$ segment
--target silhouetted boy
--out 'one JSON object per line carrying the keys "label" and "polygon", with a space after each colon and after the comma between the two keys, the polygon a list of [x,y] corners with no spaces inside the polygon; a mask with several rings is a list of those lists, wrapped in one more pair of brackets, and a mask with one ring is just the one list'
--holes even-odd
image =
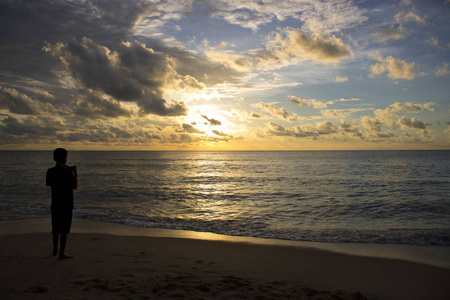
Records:
{"label": "silhouetted boy", "polygon": [[48,169],[46,176],[46,185],[51,187],[51,209],[52,223],[53,245],[53,254],[55,257],[58,253],[58,242],[60,238],[59,260],[64,259],[72,258],[72,256],[64,254],[68,235],[70,231],[72,220],[72,215],[74,206],[73,197],[73,189],[77,189],[77,173],[76,166],[72,167],[66,166],[68,151],[62,148],[56,148],[53,153],[53,158],[56,162],[56,166],[52,168]]}

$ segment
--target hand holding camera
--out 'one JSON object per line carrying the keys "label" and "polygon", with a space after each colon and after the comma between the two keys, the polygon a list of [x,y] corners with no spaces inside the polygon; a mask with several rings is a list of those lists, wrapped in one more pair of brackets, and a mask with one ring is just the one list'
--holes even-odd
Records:
{"label": "hand holding camera", "polygon": [[67,166],[66,168],[71,171],[76,175],[77,173],[77,166],[75,165],[73,166]]}

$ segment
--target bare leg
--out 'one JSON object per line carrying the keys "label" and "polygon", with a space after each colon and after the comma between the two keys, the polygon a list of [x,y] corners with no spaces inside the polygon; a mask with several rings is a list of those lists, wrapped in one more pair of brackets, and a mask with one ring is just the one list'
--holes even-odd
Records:
{"label": "bare leg", "polygon": [[59,238],[59,234],[55,233],[53,233],[53,256],[56,256],[58,253],[58,246]]}
{"label": "bare leg", "polygon": [[68,234],[61,234],[60,249],[59,260],[71,258],[74,256],[66,255],[65,253],[65,249],[67,241]]}

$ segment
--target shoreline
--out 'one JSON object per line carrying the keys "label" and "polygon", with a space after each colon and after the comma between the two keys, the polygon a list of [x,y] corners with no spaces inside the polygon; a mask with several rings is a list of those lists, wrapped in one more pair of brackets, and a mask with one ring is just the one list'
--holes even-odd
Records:
{"label": "shoreline", "polygon": [[[207,232],[202,232],[155,228],[148,228],[136,227],[123,224],[74,218],[71,233],[98,233],[123,236],[156,237],[179,238],[199,240],[221,241],[273,246],[284,246],[306,248],[328,251],[342,254],[359,256],[401,260],[450,269],[450,246],[430,245],[381,244],[365,243],[332,243],[301,241],[291,241],[287,240],[225,235]],[[34,218],[14,220],[0,222],[0,235],[35,233],[51,233],[51,221],[49,217],[43,217],[41,218]]]}
{"label": "shoreline", "polygon": [[102,298],[139,298],[147,299],[198,298],[212,298],[233,299],[239,295],[246,299],[282,299],[287,297],[319,299],[334,296],[344,299],[446,299],[450,293],[450,266],[437,267],[433,262],[418,262],[414,256],[440,252],[433,248],[440,247],[442,259],[448,256],[450,247],[441,246],[369,245],[332,245],[320,243],[294,242],[253,238],[223,236],[214,234],[171,230],[138,228],[112,223],[74,219],[67,250],[75,258],[60,262],[51,255],[50,218],[0,221],[0,241],[3,245],[0,250],[1,270],[0,292],[8,299],[21,299],[31,296],[41,296],[46,299],[71,298],[97,299]]}

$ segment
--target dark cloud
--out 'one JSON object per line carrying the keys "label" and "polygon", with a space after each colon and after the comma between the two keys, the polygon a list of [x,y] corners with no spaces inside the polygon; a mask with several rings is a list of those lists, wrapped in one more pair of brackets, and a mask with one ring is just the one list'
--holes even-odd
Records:
{"label": "dark cloud", "polygon": [[396,135],[392,133],[386,132],[377,132],[375,133],[369,133],[369,134],[378,138],[387,139],[396,137]]}
{"label": "dark cloud", "polygon": [[207,120],[209,125],[216,126],[222,125],[221,121],[211,118],[209,118],[205,115],[200,115],[206,120]]}
{"label": "dark cloud", "polygon": [[258,119],[264,117],[260,114],[255,112],[252,112],[250,116],[252,117],[250,118],[253,118]]}
{"label": "dark cloud", "polygon": [[64,104],[54,100],[54,98],[48,92],[39,90],[29,90],[22,88],[17,89],[5,87],[0,85],[0,109],[5,109],[10,113],[19,115],[42,116],[46,116],[50,115],[54,116],[59,115],[61,116],[71,114],[72,110]]}
{"label": "dark cloud", "polygon": [[83,121],[76,119],[71,119],[63,121],[56,117],[30,116],[23,118],[17,118],[6,115],[2,115],[0,121],[0,145],[7,144],[46,143],[54,144],[61,143],[71,143],[115,145],[149,145],[157,141],[159,142],[164,140],[164,136],[154,133],[157,127],[143,124],[140,125],[134,121],[124,120],[118,122],[115,120],[111,122],[106,120],[94,121],[87,119]]}
{"label": "dark cloud", "polygon": [[201,56],[199,56],[190,51],[177,47],[171,47],[158,40],[140,36],[136,36],[130,40],[139,42],[147,45],[151,45],[151,48],[155,51],[170,56],[176,64],[176,69],[179,74],[184,76],[189,75],[208,85],[213,85],[223,83],[228,83],[239,84],[243,74],[220,63],[214,62]]}
{"label": "dark cloud", "polygon": [[114,127],[104,128],[96,130],[88,130],[79,132],[61,133],[57,134],[57,140],[60,142],[72,142],[95,143],[125,145],[150,144],[153,139],[159,139],[159,137],[156,137],[145,132],[141,132],[140,134],[131,133],[127,131]]}
{"label": "dark cloud", "polygon": [[278,124],[273,122],[269,122],[268,125],[269,128],[268,131],[270,135],[279,136],[286,136],[300,138],[305,138],[310,137],[315,138],[321,135],[329,135],[337,132],[337,126],[331,122],[327,121],[322,123],[318,123],[316,127],[300,126],[295,126],[289,128]]}
{"label": "dark cloud", "polygon": [[213,133],[219,136],[224,137],[228,137],[229,135],[223,132],[216,130],[212,130]]}
{"label": "dark cloud", "polygon": [[184,123],[184,124],[181,125],[181,129],[175,131],[180,132],[186,132],[191,133],[204,134],[205,132],[198,129],[189,124]]}
{"label": "dark cloud", "polygon": [[174,144],[189,144],[193,142],[194,142],[194,138],[190,135],[186,134],[174,135],[176,134],[171,134],[166,142]]}
{"label": "dark cloud", "polygon": [[73,38],[87,37],[107,45],[115,43],[125,38],[133,26],[140,13],[151,8],[145,1],[124,1],[120,0],[84,1],[42,0],[37,1],[31,0],[2,0],[0,4],[0,54],[2,58],[0,62],[0,72],[14,73],[40,80],[53,78],[52,69],[48,67],[54,65],[52,58],[41,51],[42,46],[46,41],[50,43],[67,42]]}
{"label": "dark cloud", "polygon": [[161,140],[162,138],[160,135],[154,134],[152,130],[140,128],[123,127],[123,124],[119,125],[119,124],[114,125],[107,122],[103,123],[96,122],[92,124],[86,125],[82,128],[75,126],[71,126],[71,129],[64,132],[58,132],[55,137],[58,142],[81,143],[94,143],[116,145],[139,145],[144,144],[148,145],[153,143],[156,140]]}
{"label": "dark cloud", "polygon": [[34,100],[28,96],[24,94],[18,92],[17,90],[0,86],[0,109],[8,109],[11,113],[27,115],[36,115],[40,114],[43,105],[40,104],[40,102]]}
{"label": "dark cloud", "polygon": [[[29,0],[0,0],[0,76],[2,86],[16,90],[20,96],[15,96],[3,90],[0,101],[0,107],[17,114],[40,115],[43,111],[68,115],[72,113],[91,118],[127,116],[131,113],[122,107],[119,101],[135,102],[138,106],[141,115],[154,114],[162,116],[175,116],[186,115],[187,109],[184,103],[171,99],[164,99],[163,95],[168,89],[189,91],[201,89],[207,84],[214,84],[226,82],[237,82],[238,73],[181,48],[167,46],[164,42],[146,37],[133,35],[132,30],[139,18],[156,10],[155,5],[147,1],[100,0],[84,1],[44,0],[37,1]],[[37,86],[41,87],[43,93],[38,97],[34,97],[24,90]],[[50,92],[54,97],[54,103],[45,98],[44,94]],[[103,94],[109,95],[107,101]]]}
{"label": "dark cloud", "polygon": [[129,116],[133,113],[125,108],[117,101],[113,100],[108,100],[100,96],[90,94],[85,96],[81,96],[76,100],[74,101],[73,110],[74,114],[80,116],[92,118],[105,117],[109,117],[114,118],[122,116]]}
{"label": "dark cloud", "polygon": [[14,136],[27,136],[30,140],[35,139],[39,139],[56,134],[57,131],[65,128],[64,124],[60,120],[53,118],[46,118],[28,117],[22,120],[17,119],[9,116],[1,121],[0,126],[0,131],[6,134]]}
{"label": "dark cloud", "polygon": [[[166,57],[158,54],[153,50],[138,42],[130,43],[122,43],[113,51],[87,38],[83,38],[80,42],[74,40],[68,43],[45,44],[44,50],[59,58],[76,81],[80,89],[87,91],[92,90],[109,95],[120,101],[133,101],[140,107],[141,113],[146,114],[150,113],[165,116],[175,116],[187,114],[187,108],[183,103],[175,101],[169,105],[162,96],[166,88],[174,88],[184,78],[175,71]],[[193,88],[200,88],[201,84],[197,83]],[[193,85],[190,77],[188,84]]]}

